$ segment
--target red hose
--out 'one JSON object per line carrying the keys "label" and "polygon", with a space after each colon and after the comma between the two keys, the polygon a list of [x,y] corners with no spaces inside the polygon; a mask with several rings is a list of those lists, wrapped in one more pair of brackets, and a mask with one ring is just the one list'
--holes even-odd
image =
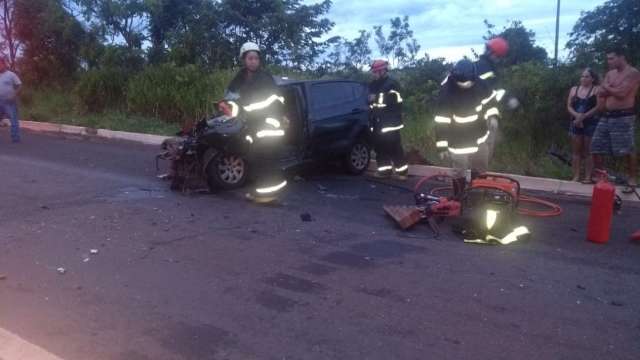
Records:
{"label": "red hose", "polygon": [[518,207],[518,213],[522,215],[534,217],[551,217],[560,216],[562,213],[562,208],[557,204],[551,202],[536,198],[525,195],[520,195],[519,199],[519,203],[527,203],[541,205],[550,209],[545,211],[538,210],[534,210],[526,208]]}

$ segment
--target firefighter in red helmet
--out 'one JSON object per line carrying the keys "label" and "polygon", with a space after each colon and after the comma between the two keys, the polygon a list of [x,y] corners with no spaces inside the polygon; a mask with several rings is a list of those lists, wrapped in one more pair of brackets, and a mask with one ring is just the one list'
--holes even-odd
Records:
{"label": "firefighter in red helmet", "polygon": [[[497,64],[508,55],[509,49],[509,44],[504,38],[496,37],[487,41],[485,45],[485,51],[475,63],[476,70],[478,78],[481,80],[494,92],[495,96],[491,102],[485,105],[498,109],[499,105],[506,93],[504,89],[498,88],[497,81]],[[497,110],[488,120],[488,125],[491,135],[487,141],[488,157],[492,159],[498,133],[500,113]],[[509,104],[517,104],[517,101],[514,97],[513,100],[509,100]]]}
{"label": "firefighter in red helmet", "polygon": [[485,47],[485,51],[476,62],[476,68],[479,78],[483,80],[493,87],[497,79],[496,65],[499,61],[507,56],[509,49],[508,41],[500,37],[496,37],[486,42]]}
{"label": "firefighter in red helmet", "polygon": [[386,60],[375,60],[371,66],[371,72],[374,80],[369,84],[369,99],[371,110],[371,125],[375,146],[377,165],[376,177],[385,177],[393,175],[400,179],[406,179],[408,172],[408,164],[406,160],[402,145],[400,130],[404,127],[402,119],[402,100],[399,83],[388,75],[389,65]]}

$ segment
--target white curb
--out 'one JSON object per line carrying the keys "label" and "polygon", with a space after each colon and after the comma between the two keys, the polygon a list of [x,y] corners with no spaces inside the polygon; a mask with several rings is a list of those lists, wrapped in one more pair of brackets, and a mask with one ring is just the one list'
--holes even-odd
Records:
{"label": "white curb", "polygon": [[12,333],[4,329],[0,328],[0,359],[5,360],[62,360],[62,359],[33,344],[32,344]]}
{"label": "white curb", "polygon": [[161,145],[163,141],[169,138],[169,137],[157,135],[136,133],[120,131],[115,131],[103,129],[96,129],[84,127],[60,124],[29,121],[20,121],[20,128],[31,130],[31,131],[57,133],[84,136],[90,136],[113,140],[122,140],[135,142],[147,145]]}

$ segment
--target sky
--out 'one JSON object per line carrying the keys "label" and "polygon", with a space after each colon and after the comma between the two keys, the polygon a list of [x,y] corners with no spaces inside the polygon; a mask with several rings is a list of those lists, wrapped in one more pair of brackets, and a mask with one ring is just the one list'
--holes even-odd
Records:
{"label": "sky", "polygon": [[[430,57],[443,57],[452,61],[459,59],[464,55],[472,56],[471,47],[481,53],[483,48],[482,36],[486,34],[486,27],[483,22],[485,18],[500,29],[512,20],[521,20],[525,26],[535,32],[537,43],[547,49],[549,55],[553,57],[556,13],[557,0],[367,0],[334,0],[328,17],[336,23],[329,36],[339,35],[350,39],[357,37],[359,29],[371,30],[375,25],[385,25],[385,29],[389,30],[389,19],[398,16],[408,15],[410,24],[416,38],[421,46],[421,53],[427,52]],[[560,58],[566,56],[567,52],[562,50],[569,39],[568,35],[579,18],[581,12],[592,10],[606,0],[561,0],[560,32]],[[315,3],[319,1],[306,0],[305,3]],[[374,41],[371,48],[376,49]]]}

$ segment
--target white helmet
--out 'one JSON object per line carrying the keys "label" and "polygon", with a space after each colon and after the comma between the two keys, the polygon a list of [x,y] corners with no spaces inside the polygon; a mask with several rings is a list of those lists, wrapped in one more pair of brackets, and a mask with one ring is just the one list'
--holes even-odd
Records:
{"label": "white helmet", "polygon": [[243,44],[240,50],[240,59],[242,59],[245,53],[251,51],[255,51],[259,53],[260,53],[260,49],[259,45],[253,42],[247,42]]}

